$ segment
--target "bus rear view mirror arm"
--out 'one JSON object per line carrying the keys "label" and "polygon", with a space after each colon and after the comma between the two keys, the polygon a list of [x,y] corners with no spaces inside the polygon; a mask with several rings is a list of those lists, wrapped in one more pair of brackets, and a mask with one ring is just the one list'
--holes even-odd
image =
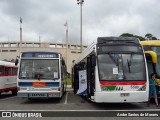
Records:
{"label": "bus rear view mirror arm", "polygon": [[17,58],[15,61],[15,65],[17,66],[19,61],[18,60]]}

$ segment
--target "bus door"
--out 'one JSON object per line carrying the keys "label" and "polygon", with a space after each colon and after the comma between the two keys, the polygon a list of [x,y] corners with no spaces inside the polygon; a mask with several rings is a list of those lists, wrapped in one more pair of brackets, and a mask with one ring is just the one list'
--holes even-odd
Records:
{"label": "bus door", "polygon": [[79,67],[78,66],[80,65],[75,65],[73,69],[74,74],[73,75],[74,79],[72,80],[74,80],[73,82],[74,90],[75,95],[76,94],[79,88],[79,77],[78,73],[79,71]]}
{"label": "bus door", "polygon": [[87,58],[87,96],[90,100],[92,95],[93,96],[94,96],[95,82],[95,68],[94,70],[95,64],[95,57],[96,56],[92,55],[91,56]]}
{"label": "bus door", "polygon": [[[148,71],[148,75],[152,75],[150,74],[152,73],[156,73],[155,64],[152,59],[153,59],[151,55],[147,53],[145,53],[147,63]],[[150,76],[148,76],[148,77],[149,77]]]}

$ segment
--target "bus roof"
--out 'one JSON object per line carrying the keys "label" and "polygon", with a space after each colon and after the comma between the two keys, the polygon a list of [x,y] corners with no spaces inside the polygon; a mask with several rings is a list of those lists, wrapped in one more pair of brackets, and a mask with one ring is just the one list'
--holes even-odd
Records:
{"label": "bus roof", "polygon": [[74,61],[73,65],[77,64],[78,63],[93,51],[94,51],[95,48],[94,48],[96,44],[103,44],[104,42],[111,41],[119,41],[117,40],[123,41],[128,43],[129,42],[133,43],[138,44],[140,45],[139,41],[140,40],[134,37],[98,37],[96,42],[94,42],[85,49],[78,58]]}
{"label": "bus roof", "polygon": [[50,53],[57,54],[61,54],[57,52],[53,52],[43,51],[27,51],[25,52],[21,52],[24,53]]}
{"label": "bus roof", "polygon": [[4,61],[0,61],[0,66],[7,66],[10,67],[8,66],[13,67],[15,66],[15,63],[11,62]]}
{"label": "bus roof", "polygon": [[109,41],[119,41],[130,42],[138,44],[140,44],[139,41],[140,40],[134,37],[98,37],[97,42],[97,43],[102,44]]}
{"label": "bus roof", "polygon": [[56,52],[52,52],[42,51],[30,51],[26,52],[22,52],[21,57],[22,58],[58,58],[58,57],[60,53]]}
{"label": "bus roof", "polygon": [[74,62],[73,65],[77,64],[79,62],[83,59],[94,50],[95,44],[95,42],[94,42],[86,48],[79,56]]}
{"label": "bus roof", "polygon": [[160,40],[148,40],[146,41],[140,41],[141,45],[142,45],[145,46],[143,45],[148,46],[160,46]]}

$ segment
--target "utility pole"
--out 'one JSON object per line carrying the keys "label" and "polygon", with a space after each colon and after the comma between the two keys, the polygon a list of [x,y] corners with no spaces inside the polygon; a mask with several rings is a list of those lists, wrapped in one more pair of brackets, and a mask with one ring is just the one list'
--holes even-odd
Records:
{"label": "utility pole", "polygon": [[77,0],[77,4],[80,5],[80,40],[81,50],[81,54],[83,50],[82,36],[82,6],[84,2],[84,0]]}
{"label": "utility pole", "polygon": [[21,28],[22,24],[22,18],[20,16],[20,45],[19,56],[21,54],[22,50],[22,26]]}
{"label": "utility pole", "polygon": [[64,25],[66,28],[66,63],[68,69],[68,24],[66,20],[66,23]]}

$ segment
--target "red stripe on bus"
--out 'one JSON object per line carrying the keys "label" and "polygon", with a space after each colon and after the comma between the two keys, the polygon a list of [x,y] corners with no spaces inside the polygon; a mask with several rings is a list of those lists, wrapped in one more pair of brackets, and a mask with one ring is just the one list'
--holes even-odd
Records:
{"label": "red stripe on bus", "polygon": [[125,82],[112,82],[104,81],[100,81],[100,84],[103,85],[142,85],[146,84],[146,81],[133,81],[127,82],[129,81]]}
{"label": "red stripe on bus", "polygon": [[18,88],[16,87],[10,87],[12,88],[8,88],[0,89],[0,92],[8,91],[13,90]]}

